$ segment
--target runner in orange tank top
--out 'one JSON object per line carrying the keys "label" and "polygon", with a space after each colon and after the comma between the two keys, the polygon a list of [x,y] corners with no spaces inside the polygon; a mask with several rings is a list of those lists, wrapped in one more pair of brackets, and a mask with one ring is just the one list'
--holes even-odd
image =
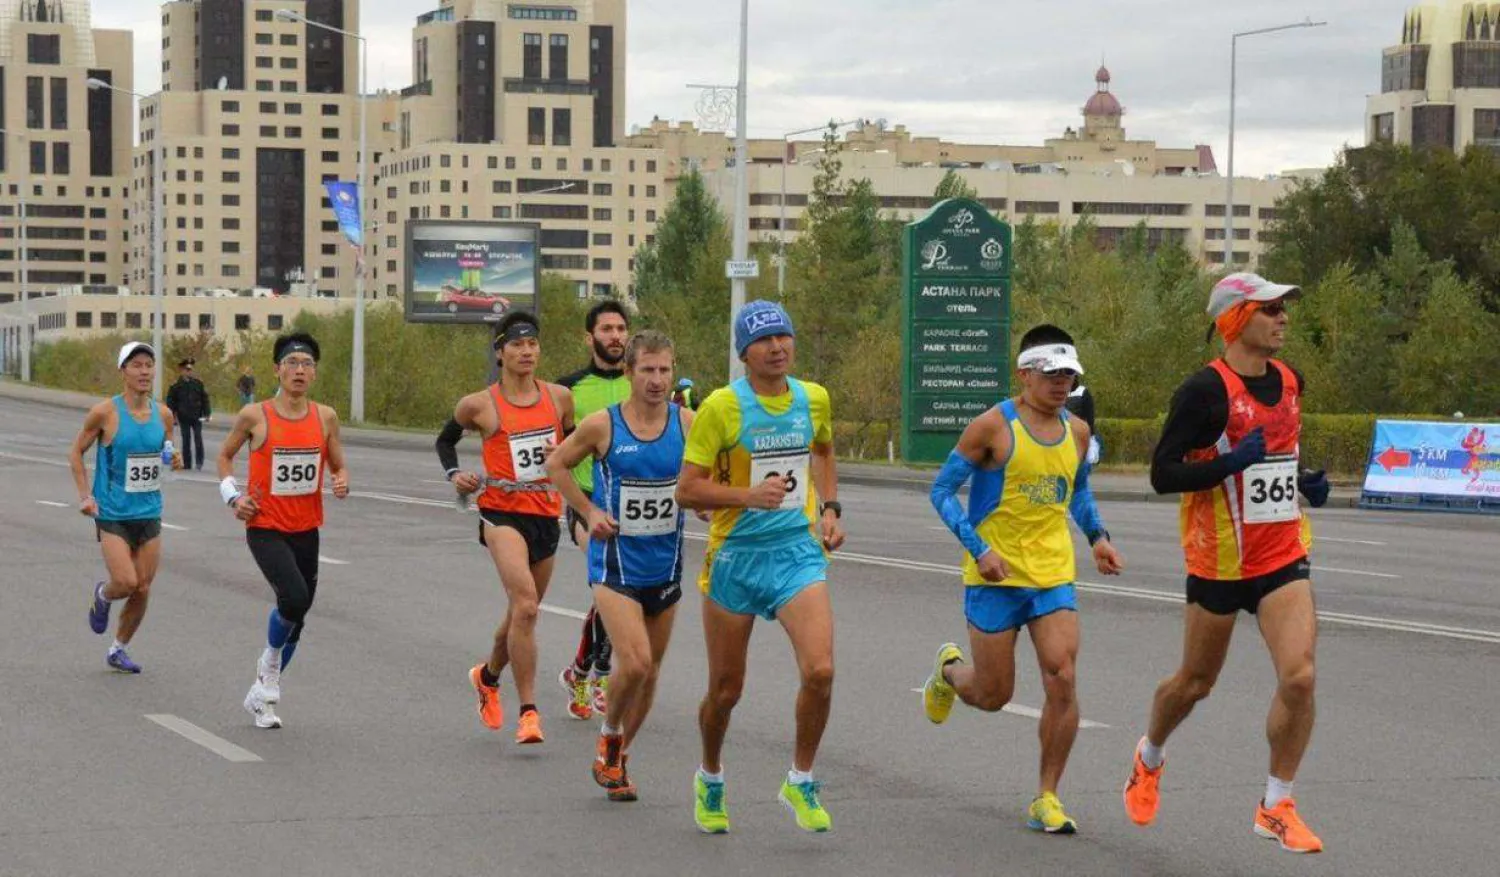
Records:
{"label": "runner in orange tank top", "polygon": [[1295,853],[1320,852],[1323,844],[1298,815],[1291,786],[1313,731],[1316,624],[1309,557],[1310,533],[1298,493],[1316,508],[1326,502],[1330,488],[1324,473],[1300,467],[1301,375],[1275,358],[1285,343],[1289,302],[1302,294],[1297,287],[1271,283],[1254,274],[1231,274],[1213,288],[1208,309],[1225,344],[1224,356],[1187,380],[1175,395],[1152,463],[1152,482],[1157,492],[1182,494],[1180,519],[1187,570],[1186,636],[1181,667],[1156,690],[1148,733],[1138,744],[1124,797],[1127,814],[1137,825],[1150,825],[1157,813],[1166,739],[1212,689],[1223,666],[1239,610],[1255,614],[1278,677],[1267,726],[1271,757],[1265,795],[1256,807],[1252,830]]}
{"label": "runner in orange tank top", "polygon": [[[278,728],[283,725],[274,708],[281,698],[280,677],[296,650],[317,589],[320,531],[323,521],[323,489],[326,481],[337,499],[348,496],[348,480],[335,409],[306,398],[315,377],[320,350],[313,337],[300,333],[279,336],[272,349],[281,392],[271,401],[245,406],[238,414],[218,456],[221,498],[246,525],[246,539],[252,555],[275,592],[277,604],[269,614],[266,646],[257,663],[257,674],[243,704],[259,728]],[[233,476],[234,457],[247,442],[251,447],[247,488],[242,492]]]}
{"label": "runner in orange tank top", "polygon": [[[498,326],[495,341],[501,380],[485,390],[463,397],[436,442],[439,459],[461,498],[478,493],[479,541],[488,548],[507,597],[507,611],[497,630],[488,660],[470,669],[469,679],[477,694],[479,716],[486,727],[498,731],[504,723],[499,693],[499,675],[509,663],[521,703],[515,740],[523,745],[543,742],[541,718],[535,706],[536,645],[535,630],[540,605],[550,581],[560,534],[561,497],[548,478],[545,463],[552,451],[573,428],[573,401],[569,390],[534,378],[540,356],[539,323],[533,314],[518,311],[507,315]],[[483,438],[483,472],[461,471],[455,447],[465,430],[478,430]]]}

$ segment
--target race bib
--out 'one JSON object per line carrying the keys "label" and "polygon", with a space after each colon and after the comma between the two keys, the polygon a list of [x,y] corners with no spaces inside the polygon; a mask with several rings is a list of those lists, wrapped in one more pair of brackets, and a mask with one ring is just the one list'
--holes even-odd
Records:
{"label": "race bib", "polygon": [[807,500],[810,457],[809,452],[805,450],[770,452],[753,455],[751,463],[751,486],[756,485],[773,475],[782,475],[787,481],[788,490],[779,509],[783,510],[804,508]]}
{"label": "race bib", "polygon": [[1297,456],[1280,456],[1270,458],[1245,470],[1243,476],[1244,522],[1252,524],[1279,523],[1299,520],[1300,516],[1297,487],[1298,461]]}
{"label": "race bib", "polygon": [[125,493],[141,493],[156,492],[160,490],[160,482],[162,462],[160,453],[146,453],[142,454],[128,454],[126,464]]}
{"label": "race bib", "polygon": [[509,435],[509,444],[515,480],[519,482],[534,482],[547,479],[547,475],[545,467],[546,447],[555,437],[555,430],[550,427],[541,430]]}
{"label": "race bib", "polygon": [[675,498],[677,478],[666,480],[623,479],[620,483],[620,503],[619,516],[620,534],[624,536],[658,536],[674,533],[677,528],[678,510]]}
{"label": "race bib", "polygon": [[308,495],[317,493],[320,486],[320,474],[322,459],[322,450],[317,448],[311,449],[278,448],[273,451],[271,495],[284,497]]}

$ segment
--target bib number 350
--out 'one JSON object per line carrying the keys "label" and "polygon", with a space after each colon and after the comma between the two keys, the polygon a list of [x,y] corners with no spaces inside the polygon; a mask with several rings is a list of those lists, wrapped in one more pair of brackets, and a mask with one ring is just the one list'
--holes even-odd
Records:
{"label": "bib number 350", "polygon": [[298,496],[316,493],[319,489],[320,483],[321,451],[301,452],[283,452],[279,451],[273,454],[271,494],[274,496]]}

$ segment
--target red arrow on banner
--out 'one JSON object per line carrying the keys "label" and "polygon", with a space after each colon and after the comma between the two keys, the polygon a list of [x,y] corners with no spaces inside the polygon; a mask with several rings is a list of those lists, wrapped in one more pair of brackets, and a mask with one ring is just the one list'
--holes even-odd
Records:
{"label": "red arrow on banner", "polygon": [[1404,468],[1410,466],[1412,457],[1411,453],[1406,451],[1398,451],[1392,446],[1378,456],[1376,460],[1388,473],[1398,468]]}

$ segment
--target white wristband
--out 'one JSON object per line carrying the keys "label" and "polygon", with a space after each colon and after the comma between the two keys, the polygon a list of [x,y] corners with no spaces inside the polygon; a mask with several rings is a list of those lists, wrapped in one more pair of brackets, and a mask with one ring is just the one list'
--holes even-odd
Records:
{"label": "white wristband", "polygon": [[233,476],[229,476],[222,480],[219,487],[221,498],[226,505],[231,505],[240,497],[241,493]]}

